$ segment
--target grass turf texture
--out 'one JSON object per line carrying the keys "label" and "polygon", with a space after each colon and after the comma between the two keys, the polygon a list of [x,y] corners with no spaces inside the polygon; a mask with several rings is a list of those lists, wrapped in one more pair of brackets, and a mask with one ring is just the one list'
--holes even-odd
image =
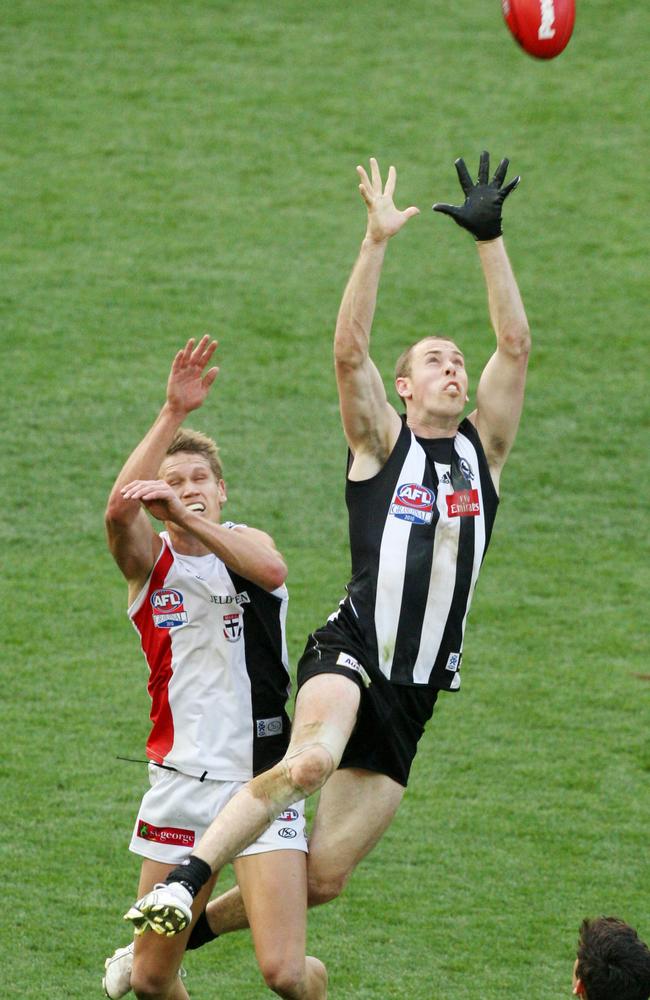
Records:
{"label": "grass turf texture", "polygon": [[[294,663],[308,631],[334,607],[349,571],[341,480],[345,455],[330,363],[335,311],[365,226],[353,168],[372,154],[398,168],[397,203],[423,209],[389,248],[374,329],[373,355],[388,379],[401,346],[429,330],[446,330],[463,345],[474,380],[492,348],[482,280],[471,239],[428,207],[460,196],[451,162],[463,154],[474,173],[481,148],[509,157],[524,180],[505,208],[506,236],[535,340],[524,423],[503,482],[502,508],[470,620],[461,695],[442,697],[416,763],[411,787],[395,823],[340,900],[310,918],[310,949],[329,963],[333,999],[566,997],[578,923],[585,914],[617,912],[650,937],[647,888],[648,773],[648,648],[644,606],[650,580],[643,517],[647,510],[647,394],[642,359],[647,352],[647,223],[638,196],[647,186],[647,93],[643,45],[650,21],[645,4],[580,4],[574,39],[557,62],[538,64],[519,51],[505,31],[497,1],[469,0],[461,7],[411,1],[389,9],[366,3],[59,2],[46,5],[17,0],[4,15],[2,45],[2,367],[3,731],[3,995],[30,999],[98,996],[103,958],[128,937],[119,917],[134,895],[138,864],[125,847],[145,777],[144,768],[114,760],[117,754],[140,757],[148,728],[144,665],[124,613],[125,589],[103,545],[102,507],[118,466],[157,412],[172,353],[185,338],[209,330],[219,338],[221,372],[210,403],[192,422],[219,437],[230,487],[228,515],[271,530],[291,567],[290,647]],[[187,958],[192,998],[264,996],[246,936],[232,937]]]}

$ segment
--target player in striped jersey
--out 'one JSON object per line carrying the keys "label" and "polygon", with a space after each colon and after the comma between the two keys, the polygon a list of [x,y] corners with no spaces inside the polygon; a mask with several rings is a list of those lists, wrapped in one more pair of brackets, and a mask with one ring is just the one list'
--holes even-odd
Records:
{"label": "player in striped jersey", "polygon": [[[380,276],[387,245],[419,209],[398,210],[394,203],[395,169],[391,167],[384,187],[376,160],[372,159],[370,175],[359,165],[359,188],[368,212],[366,234],[338,313],[334,353],[342,422],[350,453],[346,487],[353,575],[339,609],[309,639],[298,667],[298,692],[290,747],[282,763],[246,786],[217,817],[183,869],[178,868],[167,877],[170,920],[175,924],[176,899],[188,906],[210,870],[219,867],[266,828],[278,811],[293,801],[322,788],[310,842],[309,887],[311,904],[336,897],[356,865],[375,845],[391,821],[401,801],[417,746],[441,689],[458,690],[466,617],[496,512],[500,474],[515,438],[522,407],[530,339],[526,316],[502,238],[501,206],[519,178],[503,186],[509,161],[503,159],[490,181],[488,153],[481,155],[477,184],[473,183],[462,159],[455,164],[465,198],[463,206],[435,205],[474,235],[487,287],[490,314],[497,345],[478,382],[475,409],[463,420],[469,382],[461,349],[446,336],[428,335],[406,350],[398,362],[395,385],[407,412],[401,417],[387,399],[383,381],[368,352]],[[126,916],[137,922],[147,919],[152,901],[145,895]]]}
{"label": "player in striped jersey", "polygon": [[[216,443],[203,434],[181,427],[188,414],[202,405],[216,377],[217,367],[205,372],[217,345],[206,336],[197,344],[191,339],[175,358],[168,381],[166,401],[156,421],[122,468],[108,499],[106,522],[110,550],[128,584],[129,616],[137,632],[149,670],[152,729],[146,746],[151,786],[142,800],[129,848],[142,857],[139,891],[156,893],[167,873],[187,856],[212,819],[246,781],[281,760],[289,743],[289,722],[285,707],[289,692],[285,631],[287,600],[285,563],[269,535],[256,529],[220,520],[226,493]],[[235,871],[251,925],[258,962],[268,985],[279,995],[296,1000],[326,1000],[327,974],[320,960],[305,956],[306,850],[303,803],[298,802],[275,816],[272,826],[234,859]],[[178,972],[190,931],[171,937],[159,910],[147,925],[136,926],[135,944],[119,949],[106,963],[103,983],[106,994],[115,1000],[131,990],[143,1000],[187,1000],[187,992]],[[216,870],[183,916],[191,925],[202,911],[216,880]],[[165,524],[165,531],[157,534],[146,512]],[[152,924],[159,934],[141,933]]]}

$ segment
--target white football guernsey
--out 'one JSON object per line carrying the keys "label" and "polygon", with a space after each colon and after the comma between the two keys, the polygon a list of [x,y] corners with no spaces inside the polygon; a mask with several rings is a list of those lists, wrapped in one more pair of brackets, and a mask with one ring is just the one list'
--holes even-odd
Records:
{"label": "white football guernsey", "polygon": [[138,634],[149,669],[152,729],[146,747],[150,760],[190,775],[220,780],[244,781],[281,758],[289,738],[289,723],[285,708],[289,690],[285,628],[288,593],[284,586],[271,593],[229,571],[217,555],[187,556],[174,551],[168,532],[161,532],[163,546],[148,581],[127,612]]}

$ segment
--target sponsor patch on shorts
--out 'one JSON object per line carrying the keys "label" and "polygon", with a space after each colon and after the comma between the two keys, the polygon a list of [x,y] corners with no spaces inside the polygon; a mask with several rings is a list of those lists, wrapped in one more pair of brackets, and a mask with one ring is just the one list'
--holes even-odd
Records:
{"label": "sponsor patch on shorts", "polygon": [[277,818],[277,821],[285,823],[288,822],[293,822],[297,821],[300,817],[300,813],[295,808],[289,807],[282,812]]}
{"label": "sponsor patch on shorts", "polygon": [[195,843],[195,835],[194,831],[180,828],[166,827],[157,827],[139,818],[137,829],[137,836],[148,841],[152,841],[163,844],[169,844],[182,847],[193,847]]}
{"label": "sponsor patch on shorts", "polygon": [[371,683],[371,679],[364,668],[356,659],[346,652],[341,651],[337,659],[336,664],[352,670],[360,675],[365,687],[369,687]]}
{"label": "sponsor patch on shorts", "polygon": [[255,720],[256,730],[256,736],[261,738],[271,736],[278,735],[283,732],[283,721],[281,717],[276,717],[272,718]]}

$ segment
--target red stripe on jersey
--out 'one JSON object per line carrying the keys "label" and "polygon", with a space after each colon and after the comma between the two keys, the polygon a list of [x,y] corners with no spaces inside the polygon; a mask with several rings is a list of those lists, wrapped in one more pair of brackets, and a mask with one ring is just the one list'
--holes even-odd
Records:
{"label": "red stripe on jersey", "polygon": [[141,645],[150,670],[148,691],[152,701],[150,716],[153,726],[147,742],[148,757],[158,763],[162,763],[174,742],[173,716],[169,705],[168,690],[172,671],[172,655],[170,629],[156,627],[153,620],[153,611],[150,598],[153,592],[163,587],[165,579],[173,563],[173,556],[166,543],[154,568],[144,601],[139,609],[133,617],[133,621],[141,637]]}

